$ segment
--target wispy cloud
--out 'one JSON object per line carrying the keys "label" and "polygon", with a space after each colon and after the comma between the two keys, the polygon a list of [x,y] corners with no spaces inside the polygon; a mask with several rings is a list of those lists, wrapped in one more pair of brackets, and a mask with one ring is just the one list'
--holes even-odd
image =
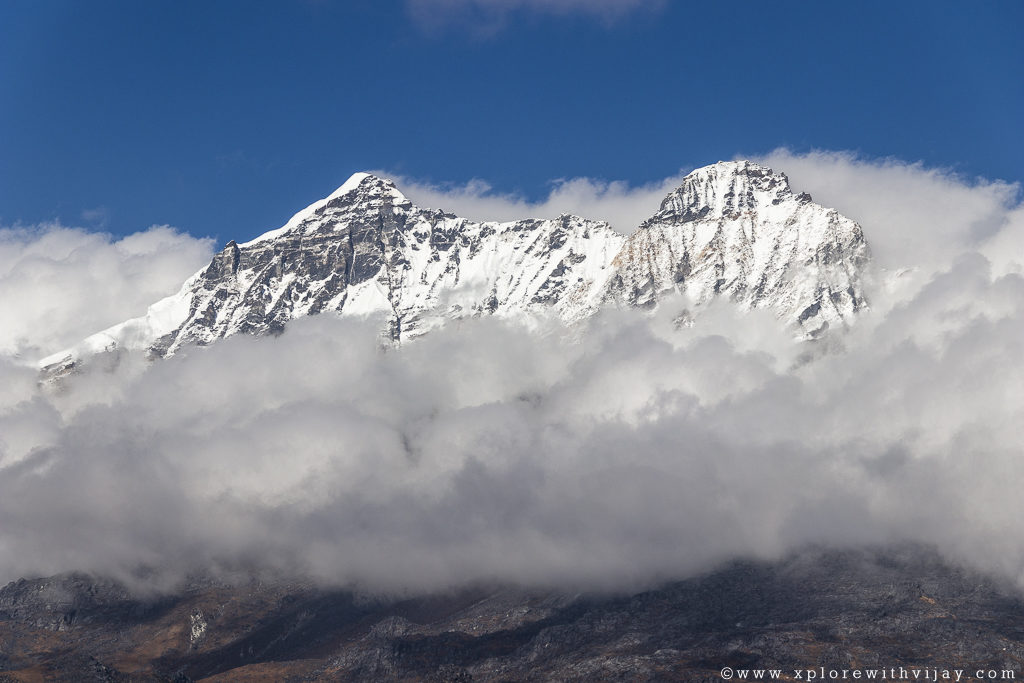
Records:
{"label": "wispy cloud", "polygon": [[466,29],[479,36],[491,35],[504,28],[509,18],[517,14],[527,14],[558,17],[572,15],[587,16],[611,25],[629,15],[641,11],[654,11],[664,6],[666,0],[406,0],[407,11],[416,23],[427,30],[438,30],[448,28],[459,28]]}
{"label": "wispy cloud", "polygon": [[84,209],[81,213],[81,219],[95,229],[103,229],[107,227],[110,219],[110,210],[104,206],[94,207],[96,208]]}

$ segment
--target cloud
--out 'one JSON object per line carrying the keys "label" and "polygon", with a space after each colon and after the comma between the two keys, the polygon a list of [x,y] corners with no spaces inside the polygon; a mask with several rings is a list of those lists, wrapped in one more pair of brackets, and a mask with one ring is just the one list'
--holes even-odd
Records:
{"label": "cloud", "polygon": [[589,16],[609,25],[634,12],[658,10],[665,5],[664,0],[406,0],[406,8],[412,19],[422,28],[433,31],[451,27],[466,28],[478,36],[488,36],[502,29],[511,15],[526,14],[555,17],[573,15]]}
{"label": "cloud", "polygon": [[0,354],[19,355],[29,362],[73,344],[90,334],[129,317],[140,315],[154,301],[177,291],[183,280],[208,262],[213,247],[211,240],[194,238],[166,226],[156,226],[123,238],[54,224],[37,226],[0,228],[0,320]]}
{"label": "cloud", "polygon": [[633,186],[624,181],[609,181],[587,178],[560,179],[552,182],[552,189],[546,198],[535,203],[513,194],[496,193],[486,181],[476,179],[464,184],[433,184],[385,171],[376,171],[379,176],[392,178],[407,197],[419,206],[444,209],[460,216],[476,220],[510,221],[527,217],[554,218],[564,213],[579,215],[590,219],[607,221],[618,231],[625,234],[633,233],[641,222],[656,212],[665,196],[682,182],[685,172],[647,185]]}
{"label": "cloud", "polygon": [[[296,321],[279,337],[235,337],[151,365],[130,353],[73,377],[58,390],[38,387],[30,370],[0,361],[0,580],[79,568],[127,577],[140,567],[153,569],[146,580],[170,583],[192,571],[253,569],[301,573],[324,582],[384,591],[421,591],[491,580],[555,586],[629,588],[694,574],[736,556],[773,558],[806,544],[930,543],[952,558],[1024,583],[1024,513],[1017,488],[1024,475],[1019,426],[1023,422],[1024,276],[985,256],[991,243],[1020,243],[1019,206],[1007,205],[988,228],[942,226],[954,244],[928,256],[918,284],[886,307],[871,309],[841,342],[845,348],[810,359],[766,318],[750,317],[719,301],[690,329],[671,323],[682,302],[670,302],[653,313],[607,310],[579,331],[540,321],[534,330],[490,318],[466,320],[385,352],[375,342],[379,321],[320,316]],[[904,198],[926,214],[906,213],[909,229],[922,229],[935,181],[978,206],[994,206],[991,186],[905,165]],[[872,181],[890,164],[848,160],[850,195],[831,185],[836,203],[867,201]],[[877,244],[876,257],[896,263],[891,247],[912,257],[895,237]],[[838,162],[822,156],[822,173]]]}
{"label": "cloud", "polygon": [[956,257],[966,251],[978,248],[1005,228],[1020,197],[1020,186],[1000,181],[964,178],[946,169],[926,168],[920,163],[910,163],[896,159],[875,160],[861,158],[850,152],[816,151],[800,155],[785,149],[779,149],[754,160],[786,172],[796,191],[808,191],[817,203],[833,208],[861,223],[875,250],[875,258],[882,267],[890,269],[921,267],[931,271],[949,266]]}
{"label": "cloud", "polygon": [[1024,211],[1020,204],[1021,188],[1016,184],[979,178],[968,179],[947,169],[926,167],[896,159],[869,160],[850,152],[816,151],[800,155],[782,148],[754,160],[786,172],[795,191],[808,191],[816,201],[860,222],[873,254],[875,277],[880,279],[870,303],[876,310],[900,305],[965,254],[978,252],[991,262],[998,273],[1024,272]]}
{"label": "cloud", "polygon": [[82,220],[97,228],[102,229],[106,227],[109,222],[110,216],[110,212],[108,208],[104,206],[101,206],[89,209],[84,209],[81,213]]}

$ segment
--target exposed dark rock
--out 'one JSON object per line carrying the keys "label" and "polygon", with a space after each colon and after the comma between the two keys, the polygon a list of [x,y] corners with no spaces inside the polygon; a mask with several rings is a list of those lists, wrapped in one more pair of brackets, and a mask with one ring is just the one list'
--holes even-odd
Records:
{"label": "exposed dark rock", "polygon": [[[375,599],[288,582],[222,586],[197,583],[162,601],[136,599],[112,582],[76,576],[14,582],[0,590],[0,666],[9,673],[35,671],[53,680],[138,680],[187,681],[218,675],[218,680],[447,681],[615,681],[718,680],[721,667],[782,669],[791,678],[795,668],[821,667],[839,669],[925,666],[968,670],[967,681],[979,667],[1022,675],[1024,656],[1024,603],[1016,594],[981,576],[947,564],[926,548],[912,547],[882,550],[809,550],[777,562],[736,562],[703,576],[626,596],[494,588],[401,600]],[[207,625],[203,637],[190,645],[190,617],[199,612]]]}

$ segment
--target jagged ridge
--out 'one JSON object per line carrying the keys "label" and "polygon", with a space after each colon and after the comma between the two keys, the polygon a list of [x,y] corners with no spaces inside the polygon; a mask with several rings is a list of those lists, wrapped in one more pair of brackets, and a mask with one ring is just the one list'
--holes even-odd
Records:
{"label": "jagged ridge", "polygon": [[189,344],[207,344],[231,334],[275,334],[294,318],[333,310],[348,315],[384,314],[393,340],[418,335],[452,318],[484,314],[514,316],[549,310],[569,324],[586,318],[604,304],[652,307],[669,292],[679,291],[699,305],[717,295],[727,296],[744,308],[771,308],[805,337],[818,336],[831,325],[845,325],[865,303],[859,280],[869,252],[858,224],[793,192],[785,175],[746,161],[720,163],[693,171],[663,202],[659,211],[627,238],[605,223],[568,215],[552,220],[473,222],[446,212],[416,207],[388,180],[364,173],[355,174],[332,195],[299,212],[284,226],[245,244],[229,242],[205,269],[191,277],[177,294],[154,304],[145,315],[91,336],[76,348],[41,361],[44,366],[66,366],[82,356],[115,348],[148,349],[154,356],[166,356]]}
{"label": "jagged ridge", "polygon": [[772,307],[811,337],[819,335],[832,325],[849,323],[852,315],[867,304],[860,287],[860,274],[868,260],[868,250],[860,225],[834,211],[813,203],[809,194],[793,195],[786,176],[750,162],[721,162],[689,174],[681,186],[666,196],[658,212],[639,227],[616,258],[616,272],[610,284],[610,294],[632,305],[647,306],[655,304],[667,291],[678,290],[698,304],[723,294],[746,308]]}

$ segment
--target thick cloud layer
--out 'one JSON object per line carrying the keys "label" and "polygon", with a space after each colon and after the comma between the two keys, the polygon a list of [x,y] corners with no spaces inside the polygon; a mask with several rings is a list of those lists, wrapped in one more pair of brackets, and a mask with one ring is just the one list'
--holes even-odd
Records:
{"label": "thick cloud layer", "polygon": [[[80,568],[126,576],[148,567],[148,581],[171,581],[193,570],[269,569],[310,574],[324,581],[381,590],[431,590],[478,580],[620,588],[689,575],[735,556],[774,557],[807,543],[861,544],[907,540],[933,543],[949,556],[1024,583],[1024,511],[1018,489],[1024,473],[1019,427],[1024,421],[1024,280],[1014,258],[996,267],[983,251],[1003,239],[1019,245],[1019,209],[1005,203],[996,228],[983,235],[968,223],[950,237],[960,247],[909,288],[890,290],[883,276],[874,285],[888,305],[871,311],[828,352],[794,343],[770,316],[742,315],[724,302],[711,306],[691,329],[671,323],[683,302],[670,302],[654,314],[608,310],[585,328],[566,331],[546,322],[533,332],[492,319],[468,320],[396,349],[377,346],[377,321],[341,320],[326,315],[294,322],[280,338],[236,337],[150,365],[130,354],[73,378],[58,389],[38,389],[31,370],[0,363],[0,579]],[[958,191],[988,193],[990,186],[959,183]],[[885,166],[846,160],[870,175]]]}

